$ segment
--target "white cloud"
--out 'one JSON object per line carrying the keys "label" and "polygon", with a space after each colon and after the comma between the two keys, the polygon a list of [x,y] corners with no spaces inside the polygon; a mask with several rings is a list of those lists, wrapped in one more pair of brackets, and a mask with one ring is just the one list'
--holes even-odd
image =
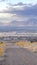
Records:
{"label": "white cloud", "polygon": [[[36,11],[37,9],[36,8],[37,8],[37,5],[32,5],[29,7],[29,5],[23,5],[22,3],[21,5],[14,5],[14,6],[9,6],[9,7],[5,8],[3,10],[2,9],[0,10],[0,24],[2,24],[2,25],[12,25],[12,26],[19,26],[22,27],[22,26],[26,26],[27,24],[28,26],[32,26],[33,25],[32,23],[36,22],[36,20],[34,21],[34,18],[37,19],[37,13],[36,12],[34,13],[34,11]],[[35,9],[35,10],[34,10]]]}
{"label": "white cloud", "polygon": [[14,9],[19,10],[23,10],[24,8],[23,7],[25,6],[21,6],[17,5],[19,6],[13,6]]}

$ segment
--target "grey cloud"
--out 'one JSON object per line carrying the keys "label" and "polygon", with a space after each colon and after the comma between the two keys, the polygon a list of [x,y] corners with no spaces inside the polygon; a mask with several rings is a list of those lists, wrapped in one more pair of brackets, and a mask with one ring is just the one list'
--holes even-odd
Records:
{"label": "grey cloud", "polygon": [[19,6],[23,5],[27,5],[21,2],[17,3],[19,4],[14,4],[14,6],[16,6],[21,5]]}
{"label": "grey cloud", "polygon": [[10,6],[18,6],[19,4],[19,6],[23,5],[27,5],[21,2],[18,3],[13,5],[12,3],[6,3]]}
{"label": "grey cloud", "polygon": [[34,15],[32,16],[37,16],[37,4],[35,5],[30,5],[32,6],[28,5],[25,5],[21,3],[16,4],[17,6],[20,5],[19,7],[19,9],[21,5],[23,5],[22,10],[20,8],[18,11],[18,7],[17,9],[13,7],[15,6],[13,6],[9,7],[8,10],[4,10],[5,13],[9,13],[13,14],[13,13],[18,15],[25,16],[29,16]]}
{"label": "grey cloud", "polygon": [[[8,13],[12,14],[16,14],[16,15],[21,17],[22,18],[26,16],[26,17],[30,17],[29,18],[26,22],[25,20],[23,21],[18,21],[14,19],[16,21],[11,21],[11,23],[10,24],[14,26],[18,26],[23,24],[25,27],[25,25],[28,26],[26,25],[30,26],[28,25],[37,26],[37,4],[33,5],[28,4],[30,5],[24,5],[23,3],[19,3],[15,5],[13,5],[9,4],[12,6],[10,6],[5,10],[2,12],[1,11],[0,13],[4,13],[3,12],[6,13],[10,14]],[[21,10],[20,7],[18,10],[18,7],[14,7],[19,5],[19,6],[23,6]],[[15,18],[15,17],[14,16],[14,18]]]}
{"label": "grey cloud", "polygon": [[33,18],[28,18],[30,19],[25,22],[27,24],[25,25],[37,26],[37,19]]}
{"label": "grey cloud", "polygon": [[15,20],[10,22],[11,25],[16,26],[20,26],[18,25],[22,26],[20,25],[27,26],[37,26],[37,19],[35,18],[30,18],[26,21],[19,21]]}
{"label": "grey cloud", "polygon": [[0,0],[0,2],[1,2],[6,0]]}
{"label": "grey cloud", "polygon": [[[37,4],[33,6],[30,7],[28,7],[29,6],[25,7],[24,5],[23,10],[17,10],[16,9],[14,11],[11,12],[18,14],[18,15],[23,15],[24,17],[25,15],[28,16],[28,15],[31,16],[32,14],[33,16],[37,16]],[[26,9],[25,9],[26,8]]]}
{"label": "grey cloud", "polygon": [[13,5],[12,3],[6,3],[10,6],[21,6],[26,5],[24,6],[30,5],[31,6],[33,4],[27,4],[20,2],[18,3]]}

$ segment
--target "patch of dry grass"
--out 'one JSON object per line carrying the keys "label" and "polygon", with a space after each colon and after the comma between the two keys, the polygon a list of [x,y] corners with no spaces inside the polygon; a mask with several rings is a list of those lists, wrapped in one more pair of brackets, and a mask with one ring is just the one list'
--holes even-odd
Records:
{"label": "patch of dry grass", "polygon": [[34,42],[32,43],[28,41],[19,41],[21,42],[16,42],[16,46],[21,46],[25,48],[27,48],[35,52],[36,50],[37,52],[37,42]]}
{"label": "patch of dry grass", "polygon": [[0,47],[5,47],[6,45],[6,43],[2,42],[0,42]]}
{"label": "patch of dry grass", "polygon": [[0,42],[0,58],[3,54],[5,49],[6,44],[4,42]]}
{"label": "patch of dry grass", "polygon": [[16,42],[16,45],[19,46],[26,47],[30,45],[30,42],[26,41],[19,41],[21,42]]}
{"label": "patch of dry grass", "polygon": [[4,49],[2,48],[0,48],[0,57],[3,55],[4,51]]}

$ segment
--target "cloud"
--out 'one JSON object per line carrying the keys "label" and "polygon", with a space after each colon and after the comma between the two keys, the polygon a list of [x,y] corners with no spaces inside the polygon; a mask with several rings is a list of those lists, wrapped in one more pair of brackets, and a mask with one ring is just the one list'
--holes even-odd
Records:
{"label": "cloud", "polygon": [[29,17],[31,18],[26,19],[28,20],[22,20],[24,21],[20,20],[22,21],[16,20],[12,21],[8,24],[10,25],[19,27],[30,26],[37,26],[37,19],[35,18]]}
{"label": "cloud", "polygon": [[0,11],[0,13],[3,15],[0,15],[0,22],[2,22],[2,23],[7,25],[11,25],[15,27],[15,26],[19,27],[17,26],[21,27],[26,26],[37,26],[37,4],[34,5],[30,4],[25,4],[20,2],[20,3],[13,5],[10,3],[9,3],[8,7],[7,7],[2,11]]}
{"label": "cloud", "polygon": [[4,0],[0,0],[0,2],[6,1]]}
{"label": "cloud", "polygon": [[[21,15],[21,16],[37,16],[37,4],[32,6],[22,6],[22,7],[20,6],[11,12],[16,13],[17,15]],[[19,10],[18,9],[19,8]],[[21,8],[20,7],[21,7]],[[21,9],[21,10],[20,10]]]}
{"label": "cloud", "polygon": [[8,5],[13,6],[18,6],[27,5],[21,2],[18,3],[13,5],[14,4],[8,3],[7,2]]}
{"label": "cloud", "polygon": [[13,14],[13,13],[18,15],[25,16],[37,16],[37,4],[33,5],[27,4],[28,5],[21,3],[19,3],[17,4],[13,6],[13,5],[8,7],[7,10],[4,10],[5,13],[9,13]]}

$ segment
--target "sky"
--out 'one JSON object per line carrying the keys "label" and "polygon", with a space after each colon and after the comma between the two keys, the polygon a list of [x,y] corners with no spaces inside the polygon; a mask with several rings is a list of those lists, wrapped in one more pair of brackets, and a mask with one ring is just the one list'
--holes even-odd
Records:
{"label": "sky", "polygon": [[3,2],[15,4],[21,2],[26,3],[24,4],[31,3],[37,3],[37,0],[0,0],[0,2]]}
{"label": "sky", "polygon": [[10,26],[17,27],[15,26],[19,27],[30,26],[37,26],[37,0],[0,0],[0,27],[1,25],[4,26]]}
{"label": "sky", "polygon": [[13,4],[15,4],[19,2],[22,2],[26,4],[29,3],[36,3],[37,1],[37,0],[11,0],[11,4],[13,1]]}

